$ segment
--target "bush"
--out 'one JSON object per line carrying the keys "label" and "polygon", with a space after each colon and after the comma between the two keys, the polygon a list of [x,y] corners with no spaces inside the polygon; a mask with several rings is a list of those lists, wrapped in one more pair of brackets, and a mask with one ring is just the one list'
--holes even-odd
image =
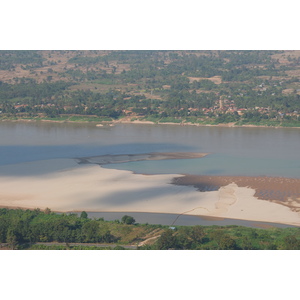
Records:
{"label": "bush", "polygon": [[80,218],[87,219],[88,218],[88,214],[84,211],[82,211],[80,217]]}
{"label": "bush", "polygon": [[133,217],[126,215],[124,215],[121,220],[122,223],[130,225],[130,224],[134,224],[135,223],[135,219]]}

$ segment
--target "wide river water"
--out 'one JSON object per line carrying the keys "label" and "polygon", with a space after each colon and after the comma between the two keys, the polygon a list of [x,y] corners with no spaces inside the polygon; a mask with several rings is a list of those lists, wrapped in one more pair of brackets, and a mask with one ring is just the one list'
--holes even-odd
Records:
{"label": "wide river water", "polygon": [[[130,170],[137,173],[152,174],[166,173],[173,174],[226,175],[264,176],[278,176],[300,178],[300,129],[288,128],[238,128],[183,126],[171,125],[127,124],[118,124],[114,126],[97,127],[93,124],[16,122],[0,122],[0,166],[7,166],[0,168],[0,175],[26,175],[30,164],[19,168],[18,164],[28,162],[41,161],[38,169],[34,168],[28,171],[28,175],[37,172],[37,174],[50,172],[49,164],[41,162],[58,158],[77,158],[113,154],[138,154],[154,152],[197,152],[210,153],[207,157],[195,159],[186,159],[155,161],[144,161],[105,165],[106,168],[110,168]],[[257,226],[257,224],[240,220],[211,221],[194,216],[182,216],[178,219],[170,214],[151,214],[135,213],[136,220],[141,223],[150,222],[148,223],[172,224],[176,218],[176,225],[192,225],[196,224],[207,225],[215,224],[222,225],[234,224],[248,226]],[[118,213],[101,213],[108,218],[115,218]],[[15,171],[8,174],[10,169]],[[14,168],[7,168],[12,164]],[[18,170],[22,170],[22,173],[18,174]]]}
{"label": "wide river water", "polygon": [[153,161],[145,161],[106,165],[104,167],[129,170],[139,173],[150,174],[168,173],[175,174],[225,175],[266,176],[278,176],[300,178],[300,129],[294,128],[239,128],[161,125],[135,124],[119,124],[112,126],[96,127],[95,124],[42,123],[0,122],[0,165],[16,164],[26,162],[52,159],[57,158],[74,158],[112,154],[133,154],[155,152],[202,152],[211,154],[203,158],[175,160]]}

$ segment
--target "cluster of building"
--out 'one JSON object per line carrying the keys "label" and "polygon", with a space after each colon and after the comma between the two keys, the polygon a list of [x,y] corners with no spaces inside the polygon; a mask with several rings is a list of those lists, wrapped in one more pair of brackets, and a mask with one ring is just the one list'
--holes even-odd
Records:
{"label": "cluster of building", "polygon": [[[269,107],[265,107],[245,108],[238,108],[235,104],[234,100],[231,100],[220,97],[220,99],[216,101],[212,107],[207,108],[203,108],[201,109],[204,115],[212,115],[210,114],[219,115],[220,113],[225,114],[233,114],[235,113],[239,115],[239,116],[243,116],[246,112],[257,112],[261,114],[269,115],[273,113],[274,117],[282,118],[285,116],[296,117],[300,117],[300,112],[296,111],[291,112],[287,113],[282,111],[273,110]],[[189,108],[189,112],[193,112],[200,111],[200,109],[196,108]]]}

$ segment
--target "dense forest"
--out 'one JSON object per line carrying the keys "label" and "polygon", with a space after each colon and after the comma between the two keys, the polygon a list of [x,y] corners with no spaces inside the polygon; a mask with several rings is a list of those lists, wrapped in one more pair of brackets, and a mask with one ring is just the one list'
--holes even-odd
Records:
{"label": "dense forest", "polygon": [[162,123],[166,122],[208,124],[230,123],[238,125],[249,124],[279,126],[299,126],[300,98],[300,51],[155,51],[0,51],[0,119],[47,119],[61,121],[80,121],[145,120]]}
{"label": "dense forest", "polygon": [[55,213],[48,209],[44,211],[37,209],[33,210],[11,209],[1,208],[0,213],[0,247],[6,249],[52,249],[56,250],[73,249],[107,249],[122,250],[126,249],[149,250],[166,250],[170,249],[185,250],[281,250],[300,250],[300,229],[295,227],[285,228],[267,228],[263,229],[238,226],[171,226],[173,227],[159,225],[141,224],[136,223],[133,217],[125,215],[120,220],[106,221],[102,218],[94,219],[88,218],[88,214],[84,211],[79,214],[71,213]]}

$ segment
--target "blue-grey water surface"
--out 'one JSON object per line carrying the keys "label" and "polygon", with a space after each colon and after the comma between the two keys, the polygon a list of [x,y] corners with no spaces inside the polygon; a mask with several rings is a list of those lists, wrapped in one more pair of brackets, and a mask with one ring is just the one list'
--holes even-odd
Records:
{"label": "blue-grey water surface", "polygon": [[295,227],[291,225],[267,222],[249,221],[245,220],[222,218],[216,219],[218,218],[207,218],[199,216],[187,215],[168,214],[162,213],[155,213],[123,212],[88,212],[89,218],[96,218],[94,219],[102,218],[107,221],[121,220],[121,219],[125,214],[133,217],[137,223],[143,224],[147,223],[152,224],[156,224],[172,226],[195,226],[193,225],[210,226],[214,225],[221,226],[228,226],[233,225],[251,227],[259,227],[263,228],[272,227],[284,228]]}
{"label": "blue-grey water surface", "polygon": [[113,126],[96,127],[95,124],[42,123],[0,122],[0,165],[15,164],[19,163],[57,158],[72,158],[112,154],[133,154],[155,152],[203,152],[211,154],[203,158],[194,159],[155,161],[144,161],[107,165],[104,167],[129,170],[139,173],[149,174],[164,173],[170,173],[212,175],[279,176],[300,178],[300,129],[294,128],[236,128],[164,125],[120,124]]}

